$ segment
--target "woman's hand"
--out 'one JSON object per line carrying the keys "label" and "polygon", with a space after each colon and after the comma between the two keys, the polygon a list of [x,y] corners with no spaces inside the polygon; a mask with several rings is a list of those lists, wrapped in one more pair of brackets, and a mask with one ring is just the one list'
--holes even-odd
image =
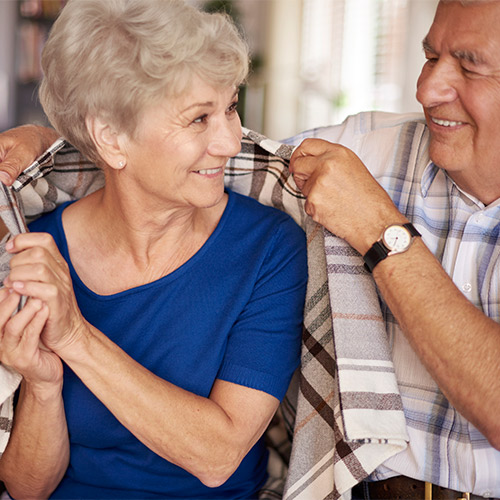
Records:
{"label": "woman's hand", "polygon": [[24,233],[16,236],[6,244],[6,250],[10,253],[14,254],[10,261],[11,271],[5,280],[4,285],[20,295],[24,295],[40,301],[48,307],[48,316],[40,339],[47,348],[57,353],[61,349],[68,345],[81,334],[82,328],[86,323],[77,305],[67,264],[61,255],[51,235],[44,233]]}
{"label": "woman's hand", "polygon": [[0,361],[4,364],[13,368],[21,374],[27,382],[35,386],[62,384],[63,369],[61,361],[57,355],[40,346],[40,337],[48,316],[48,308],[39,299],[29,299],[22,310],[14,314],[19,304],[21,296],[3,287],[0,291]]}
{"label": "woman's hand", "polygon": [[46,127],[32,125],[26,125],[8,130],[0,134],[0,181],[9,187],[22,171],[27,167],[51,145],[60,135],[54,130]]}

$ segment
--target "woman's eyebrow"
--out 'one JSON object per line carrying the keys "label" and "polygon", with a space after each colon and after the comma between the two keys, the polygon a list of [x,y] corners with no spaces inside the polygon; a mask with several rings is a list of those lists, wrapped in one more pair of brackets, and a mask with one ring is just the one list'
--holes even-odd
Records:
{"label": "woman's eyebrow", "polygon": [[[216,102],[212,101],[206,101],[204,102],[200,102],[194,103],[185,108],[182,112],[183,113],[190,110],[191,109],[195,108],[210,107],[214,107]],[[235,90],[235,91],[231,98],[231,100],[238,96],[239,92],[239,88]]]}

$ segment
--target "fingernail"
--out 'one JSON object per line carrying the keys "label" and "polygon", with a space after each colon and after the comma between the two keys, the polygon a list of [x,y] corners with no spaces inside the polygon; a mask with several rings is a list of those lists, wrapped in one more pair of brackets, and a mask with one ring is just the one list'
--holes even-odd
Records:
{"label": "fingernail", "polygon": [[12,284],[12,286],[14,289],[21,290],[24,288],[24,284],[23,282],[15,281]]}
{"label": "fingernail", "polygon": [[14,244],[13,240],[9,240],[9,242],[8,240],[5,246],[6,250],[9,251],[13,249],[14,248]]}
{"label": "fingernail", "polygon": [[4,171],[0,171],[0,180],[3,184],[10,185],[12,184],[12,180],[10,175]]}

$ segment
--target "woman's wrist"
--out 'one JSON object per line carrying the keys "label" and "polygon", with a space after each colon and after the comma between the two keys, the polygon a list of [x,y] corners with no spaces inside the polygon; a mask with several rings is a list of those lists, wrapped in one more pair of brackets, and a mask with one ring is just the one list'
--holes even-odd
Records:
{"label": "woman's wrist", "polygon": [[51,349],[62,359],[67,362],[73,361],[77,361],[86,355],[89,350],[89,343],[92,336],[92,326],[81,316],[78,324],[73,327],[71,332],[58,342],[57,346],[51,346]]}
{"label": "woman's wrist", "polygon": [[21,393],[27,398],[29,398],[35,401],[39,404],[49,404],[57,401],[62,400],[62,394],[63,382],[61,377],[61,380],[49,382],[47,381],[37,381],[37,382],[25,380],[24,379],[21,385]]}

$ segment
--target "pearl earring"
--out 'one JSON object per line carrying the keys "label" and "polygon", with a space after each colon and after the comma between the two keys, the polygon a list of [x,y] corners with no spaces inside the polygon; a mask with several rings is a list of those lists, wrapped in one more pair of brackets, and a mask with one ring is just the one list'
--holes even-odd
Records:
{"label": "pearl earring", "polygon": [[124,161],[120,161],[118,165],[120,168],[123,168],[125,164],[125,163]]}

